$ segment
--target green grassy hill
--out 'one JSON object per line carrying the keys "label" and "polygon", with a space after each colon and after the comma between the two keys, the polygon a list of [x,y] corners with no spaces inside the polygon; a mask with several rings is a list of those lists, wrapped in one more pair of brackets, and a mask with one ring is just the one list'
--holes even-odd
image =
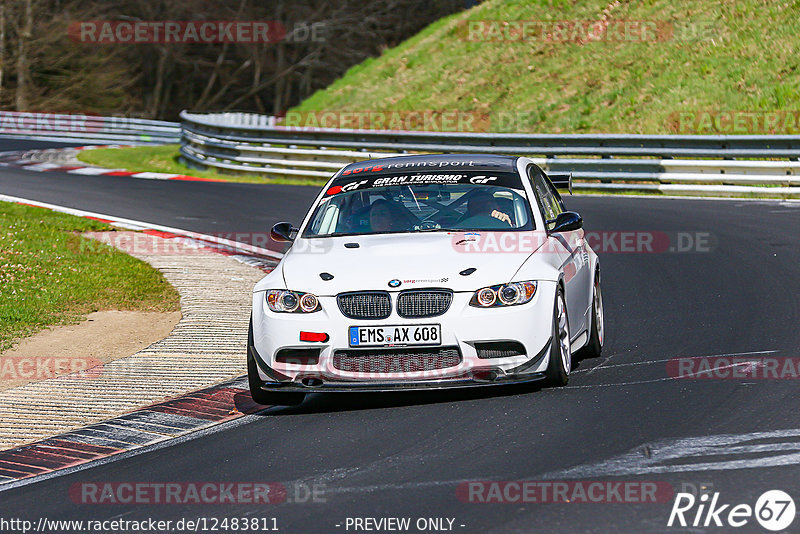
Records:
{"label": "green grassy hill", "polygon": [[[465,112],[481,118],[479,130],[502,131],[581,133],[800,133],[800,1],[718,0],[567,1],[555,0],[488,0],[472,9],[434,23],[419,34],[378,57],[353,68],[329,88],[319,91],[292,111],[404,111]],[[601,39],[592,40],[585,21],[604,21],[608,26]],[[572,21],[559,28],[543,21]],[[521,21],[529,21],[523,40]]]}

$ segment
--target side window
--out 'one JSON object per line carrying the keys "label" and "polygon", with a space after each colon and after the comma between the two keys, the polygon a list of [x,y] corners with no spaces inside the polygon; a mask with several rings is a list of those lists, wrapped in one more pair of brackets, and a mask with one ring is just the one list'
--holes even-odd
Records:
{"label": "side window", "polygon": [[[533,165],[528,168],[528,176],[537,198],[542,215],[545,221],[553,221],[558,215],[564,211],[563,206],[560,200],[547,179],[539,168]],[[546,225],[550,229],[554,223],[550,223]]]}

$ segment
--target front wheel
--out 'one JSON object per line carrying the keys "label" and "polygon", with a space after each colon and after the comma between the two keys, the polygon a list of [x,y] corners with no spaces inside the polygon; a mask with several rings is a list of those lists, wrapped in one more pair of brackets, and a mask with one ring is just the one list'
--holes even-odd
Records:
{"label": "front wheel", "polygon": [[545,381],[547,386],[554,387],[565,386],[568,381],[572,366],[572,357],[570,343],[569,325],[566,305],[562,289],[558,287],[554,306],[553,331],[548,366],[545,372]]}
{"label": "front wheel", "polygon": [[586,358],[593,358],[601,356],[604,338],[604,315],[602,293],[600,283],[600,274],[598,270],[595,275],[593,287],[592,317],[589,340],[585,346],[580,352],[581,357]]}
{"label": "front wheel", "polygon": [[290,406],[302,404],[306,393],[296,392],[265,391],[261,389],[265,382],[259,376],[254,352],[252,318],[251,318],[248,335],[247,354],[247,360],[248,380],[251,396],[256,403],[264,405],[285,406]]}

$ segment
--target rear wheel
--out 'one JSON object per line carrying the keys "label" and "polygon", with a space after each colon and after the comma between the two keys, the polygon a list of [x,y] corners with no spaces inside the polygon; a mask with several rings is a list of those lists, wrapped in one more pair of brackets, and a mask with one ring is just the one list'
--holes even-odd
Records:
{"label": "rear wheel", "polygon": [[253,337],[252,316],[251,318],[248,335],[247,355],[248,382],[251,395],[254,401],[259,404],[266,405],[289,406],[301,404],[305,397],[305,393],[299,392],[264,391],[261,387],[266,383],[259,377],[253,346]]}
{"label": "rear wheel", "polygon": [[570,343],[569,325],[566,305],[562,289],[559,286],[556,296],[554,309],[552,341],[548,366],[545,372],[545,381],[548,386],[555,387],[566,385],[568,381],[572,366],[572,357]]}
{"label": "rear wheel", "polygon": [[602,294],[600,283],[600,273],[597,271],[594,278],[593,290],[592,319],[589,340],[586,345],[580,352],[581,357],[589,358],[600,357],[604,340],[604,316]]}

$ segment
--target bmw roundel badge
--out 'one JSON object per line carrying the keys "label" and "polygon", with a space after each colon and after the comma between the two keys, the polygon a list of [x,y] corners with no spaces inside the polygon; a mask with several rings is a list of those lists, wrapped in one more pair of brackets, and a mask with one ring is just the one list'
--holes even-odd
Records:
{"label": "bmw roundel badge", "polygon": [[388,286],[392,288],[396,288],[400,286],[401,285],[401,281],[397,279],[394,279],[388,282]]}

